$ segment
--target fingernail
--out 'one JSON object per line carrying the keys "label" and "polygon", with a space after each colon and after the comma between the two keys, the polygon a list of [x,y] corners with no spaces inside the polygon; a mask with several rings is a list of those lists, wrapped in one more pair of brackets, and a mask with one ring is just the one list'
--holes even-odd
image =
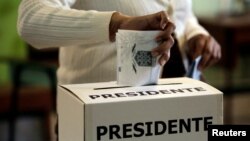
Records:
{"label": "fingernail", "polygon": [[162,26],[162,29],[166,29],[165,28],[167,24],[165,22]]}
{"label": "fingernail", "polygon": [[163,66],[165,65],[166,61],[164,60],[160,60],[160,65]]}

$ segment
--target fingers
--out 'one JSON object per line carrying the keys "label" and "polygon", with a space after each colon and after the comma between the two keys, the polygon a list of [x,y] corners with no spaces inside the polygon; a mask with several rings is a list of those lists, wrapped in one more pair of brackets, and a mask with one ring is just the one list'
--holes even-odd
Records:
{"label": "fingers", "polygon": [[206,38],[199,36],[198,38],[200,39],[197,39],[192,50],[191,57],[192,60],[195,60],[198,56],[202,55],[202,54],[204,51],[205,45],[206,47],[207,42]]}
{"label": "fingers", "polygon": [[170,49],[173,45],[174,44],[174,40],[172,36],[173,32],[174,34],[175,26],[170,20],[165,12],[160,12],[160,20],[161,20],[160,24],[163,31],[158,34],[155,39],[159,44],[160,45],[152,50],[152,55],[155,56],[160,56],[159,59],[159,63],[161,66],[165,65],[165,63],[169,60],[170,56]]}
{"label": "fingers", "polygon": [[205,47],[206,43],[206,36],[202,35],[197,35],[195,36],[188,41],[188,46],[187,50],[188,56],[192,61],[196,59],[198,56],[202,55],[204,47]]}
{"label": "fingers", "polygon": [[164,30],[169,22],[171,22],[170,18],[169,17],[166,12],[162,11],[158,14],[160,14],[160,25],[162,30]]}
{"label": "fingers", "polygon": [[167,26],[169,26],[174,25],[172,21],[170,19],[166,12],[162,11],[151,15],[145,16],[147,17],[147,21],[146,19],[148,26],[149,24],[148,29],[155,30],[165,30]]}
{"label": "fingers", "polygon": [[164,66],[169,59],[170,57],[170,49],[169,52],[167,52],[163,53],[159,59],[159,64],[162,66]]}
{"label": "fingers", "polygon": [[122,24],[124,28],[123,29],[143,30],[160,30],[163,32],[160,32],[157,36],[155,40],[158,42],[159,42],[159,46],[153,49],[152,51],[152,55],[156,57],[157,56],[159,56],[159,64],[163,66],[168,60],[170,57],[170,49],[174,43],[174,40],[172,36],[170,36],[172,35],[175,29],[175,25],[170,20],[167,14],[163,11],[159,12],[154,14],[136,17],[131,18],[124,24]]}
{"label": "fingers", "polygon": [[216,63],[221,57],[221,51],[220,47],[221,48],[219,44],[213,39],[215,38],[210,37],[208,38],[207,38],[205,46],[202,53],[202,58],[199,64],[198,68],[201,70],[203,70]]}
{"label": "fingers", "polygon": [[160,12],[160,25],[162,30],[164,30],[168,22],[169,21],[170,21],[168,17],[165,13],[166,12],[161,11],[163,12]]}
{"label": "fingers", "polygon": [[171,31],[172,29],[172,31],[175,30],[175,25],[174,24],[170,19],[166,12],[162,11],[160,12],[161,18],[160,25],[162,30],[166,30],[166,28]]}
{"label": "fingers", "polygon": [[165,63],[169,60],[170,56],[170,50],[174,43],[174,40],[172,36],[169,37],[169,38],[164,41],[157,47],[152,50],[152,56],[156,57],[159,56],[160,56],[159,60],[159,64],[162,66],[166,64]]}
{"label": "fingers", "polygon": [[172,22],[168,22],[163,32],[160,32],[156,37],[156,41],[158,42],[166,40],[174,33],[175,27],[175,26]]}
{"label": "fingers", "polygon": [[206,39],[206,42],[203,48],[204,48],[202,54],[201,53],[202,57],[202,58],[199,64],[198,68],[201,70],[202,70],[206,68],[207,68],[208,65],[212,63],[212,54],[211,54],[213,50],[212,51],[213,47],[212,49],[213,44],[212,41],[211,42],[209,38],[207,41]]}
{"label": "fingers", "polygon": [[216,63],[221,57],[221,48],[217,41],[211,36],[201,35],[196,35],[188,41],[188,49],[187,49],[190,59],[195,60],[198,56],[202,56],[202,57],[199,63],[198,68],[199,70],[203,70],[208,67]]}

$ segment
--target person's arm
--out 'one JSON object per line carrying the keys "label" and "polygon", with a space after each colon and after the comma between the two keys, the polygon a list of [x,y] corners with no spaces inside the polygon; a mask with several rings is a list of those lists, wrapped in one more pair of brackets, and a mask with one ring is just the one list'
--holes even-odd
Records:
{"label": "person's arm", "polygon": [[19,11],[17,27],[20,35],[24,40],[33,46],[39,48],[55,47],[64,46],[69,46],[83,44],[92,44],[109,41],[109,25],[111,17],[114,12],[113,11],[109,12],[89,11],[71,9],[70,7],[74,4],[76,0],[22,0],[19,7]]}
{"label": "person's arm", "polygon": [[163,11],[148,15],[135,17],[124,15],[117,12],[109,12],[87,11],[70,9],[70,5],[74,4],[75,0],[68,0],[66,1],[71,3],[65,3],[65,0],[23,0],[20,6],[19,12],[18,27],[19,33],[25,41],[36,47],[41,48],[49,47],[68,46],[83,44],[92,44],[111,41],[115,41],[115,34],[118,29],[141,30],[162,30],[157,36],[155,40],[160,44],[152,50],[152,56],[160,56],[159,62],[162,66],[167,62],[170,56],[170,49],[174,42],[172,35],[176,26],[168,19],[168,15]]}
{"label": "person's arm", "polygon": [[198,68],[199,70],[203,70],[208,67],[214,64],[220,60],[221,56],[221,48],[218,42],[199,24],[197,19],[193,13],[192,8],[192,2],[191,0],[187,0],[187,9],[187,19],[186,26],[185,35],[187,42],[187,53],[190,59],[194,60],[198,57],[201,56],[201,60],[199,61]]}
{"label": "person's arm", "polygon": [[186,6],[187,10],[186,23],[185,34],[186,40],[190,40],[193,37],[200,34],[205,35],[209,35],[208,31],[205,29],[199,24],[197,19],[193,12],[192,7],[192,0],[186,0],[187,5]]}

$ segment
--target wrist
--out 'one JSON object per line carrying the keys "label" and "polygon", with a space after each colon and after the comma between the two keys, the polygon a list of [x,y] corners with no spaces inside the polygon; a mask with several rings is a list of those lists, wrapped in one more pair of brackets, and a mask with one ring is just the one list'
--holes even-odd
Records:
{"label": "wrist", "polygon": [[109,26],[109,38],[111,42],[114,42],[115,40],[115,35],[118,30],[119,29],[120,29],[122,24],[127,20],[128,20],[129,17],[118,12],[114,12],[111,18],[111,20]]}

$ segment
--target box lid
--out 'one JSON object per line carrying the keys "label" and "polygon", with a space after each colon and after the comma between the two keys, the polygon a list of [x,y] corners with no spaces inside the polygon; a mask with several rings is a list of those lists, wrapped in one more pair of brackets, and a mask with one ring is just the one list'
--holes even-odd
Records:
{"label": "box lid", "polygon": [[61,88],[65,89],[79,99],[86,104],[91,104],[111,102],[129,101],[138,100],[155,99],[164,98],[168,98],[187,97],[191,96],[214,95],[218,95],[223,93],[215,88],[203,82],[189,78],[185,77],[180,78],[176,78],[160,79],[157,85],[153,85],[133,87],[129,86],[119,85],[115,81],[109,82],[96,83],[80,84],[64,85],[60,85]]}

